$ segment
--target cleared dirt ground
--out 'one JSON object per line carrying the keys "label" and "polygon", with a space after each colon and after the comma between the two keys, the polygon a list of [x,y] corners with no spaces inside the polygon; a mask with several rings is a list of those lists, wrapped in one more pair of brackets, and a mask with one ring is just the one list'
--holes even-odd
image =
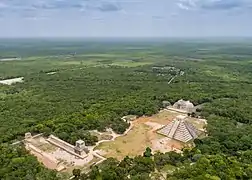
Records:
{"label": "cleared dirt ground", "polygon": [[182,146],[180,142],[175,141],[163,136],[156,133],[156,131],[173,120],[180,113],[176,113],[167,111],[162,111],[154,116],[148,117],[141,117],[133,121],[133,128],[124,136],[119,137],[114,141],[101,143],[95,150],[100,150],[100,154],[106,157],[112,157],[116,158],[120,160],[127,156],[132,156],[141,155],[145,151],[146,147],[150,147],[154,151],[158,151],[165,152],[170,151],[174,148],[180,149]]}
{"label": "cleared dirt ground", "polygon": [[[36,155],[40,161],[46,166],[51,169],[58,169],[59,164],[65,167],[67,172],[75,167],[82,167],[81,169],[88,167],[90,164],[104,160],[109,157],[113,157],[119,160],[123,159],[125,156],[129,156],[133,157],[137,155],[142,155],[146,148],[146,147],[150,147],[154,152],[160,151],[161,152],[166,152],[174,150],[178,151],[183,148],[184,144],[180,142],[161,135],[155,132],[176,118],[176,117],[182,113],[179,113],[167,110],[162,110],[157,114],[150,117],[141,117],[133,121],[132,122],[130,128],[122,135],[115,134],[111,129],[104,133],[96,131],[90,131],[92,134],[97,136],[100,141],[96,146],[89,147],[90,152],[87,158],[83,159],[77,159],[72,155],[62,150],[47,142],[45,138],[41,136],[34,139],[30,139],[28,144],[33,148],[29,148],[32,154]],[[201,120],[194,118],[189,118],[189,121],[195,125],[199,129],[203,128],[206,124],[205,120]]]}
{"label": "cleared dirt ground", "polygon": [[145,150],[146,146],[150,146],[150,142],[148,141],[147,134],[148,131],[152,129],[147,126],[147,125],[142,124],[133,127],[126,136],[119,137],[114,141],[109,142],[105,142],[99,145],[96,149],[101,150],[102,150],[102,155],[106,157],[114,157],[119,159],[123,159],[126,155],[133,156],[141,154]]}
{"label": "cleared dirt ground", "polygon": [[181,113],[173,112],[165,110],[161,110],[160,112],[148,118],[150,122],[155,122],[160,124],[165,125],[172,121],[176,116],[181,115]]}
{"label": "cleared dirt ground", "polygon": [[96,160],[96,159],[92,153],[89,153],[87,157],[83,159],[78,158],[62,149],[59,148],[52,144],[47,141],[45,137],[41,136],[40,137],[29,139],[25,141],[26,149],[30,151],[30,153],[36,156],[40,162],[44,164],[47,168],[52,169],[58,169],[56,170],[61,171],[63,170],[68,171],[69,168],[86,166],[92,161]]}
{"label": "cleared dirt ground", "polygon": [[199,130],[204,131],[202,130],[206,127],[207,123],[206,125],[206,120],[194,118],[188,118],[187,121],[191,123]]}

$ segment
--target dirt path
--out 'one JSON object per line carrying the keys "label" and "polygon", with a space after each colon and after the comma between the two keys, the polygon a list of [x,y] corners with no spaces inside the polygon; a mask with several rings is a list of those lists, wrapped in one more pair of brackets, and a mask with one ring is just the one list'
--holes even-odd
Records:
{"label": "dirt path", "polygon": [[[101,159],[101,160],[95,163],[95,165],[97,165],[101,163],[107,159],[107,158],[99,154],[99,150],[93,150],[98,146],[100,146],[98,145],[104,142],[115,141],[116,138],[127,135],[129,131],[133,128],[133,124],[134,123],[130,122],[130,126],[121,136],[120,134],[116,134],[112,129],[108,130],[111,132],[112,139],[110,140],[101,140],[97,142],[95,146],[90,146],[88,147],[89,153],[90,153],[94,156]],[[72,179],[75,177],[73,176],[68,179]]]}
{"label": "dirt path", "polygon": [[172,82],[178,75],[183,76],[185,72],[181,71],[180,70],[180,74],[174,75],[168,82],[168,84],[171,84]]}
{"label": "dirt path", "polygon": [[117,134],[111,129],[108,130],[111,132],[112,139],[110,140],[101,140],[97,142],[95,146],[92,146],[88,147],[89,153],[91,153],[96,157],[100,158],[102,160],[98,162],[95,164],[98,164],[102,162],[108,158],[103,157],[105,156],[100,155],[98,150],[93,150],[97,147],[102,143],[105,142],[115,141],[116,139],[116,138],[127,135],[128,133],[133,127],[134,126],[132,122],[130,122],[130,125],[128,129],[122,134]]}
{"label": "dirt path", "polygon": [[168,82],[168,84],[171,84],[173,80],[178,76],[176,75],[172,77]]}

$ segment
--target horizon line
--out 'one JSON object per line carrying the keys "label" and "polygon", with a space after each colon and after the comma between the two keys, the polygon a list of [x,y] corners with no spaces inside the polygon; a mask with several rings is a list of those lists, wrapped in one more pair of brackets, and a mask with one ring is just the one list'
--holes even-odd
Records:
{"label": "horizon line", "polygon": [[75,39],[79,38],[84,39],[125,39],[129,38],[134,39],[156,39],[164,38],[171,39],[201,39],[220,38],[226,38],[224,39],[233,38],[252,38],[252,36],[23,36],[3,37],[0,36],[0,39]]}

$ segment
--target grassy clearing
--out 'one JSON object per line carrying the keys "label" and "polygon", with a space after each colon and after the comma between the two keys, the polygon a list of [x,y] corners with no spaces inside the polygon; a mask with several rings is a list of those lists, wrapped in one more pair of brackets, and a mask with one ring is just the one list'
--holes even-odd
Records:
{"label": "grassy clearing", "polygon": [[69,65],[77,65],[81,66],[86,65],[96,65],[97,63],[96,61],[82,60],[84,61],[79,60],[81,61],[77,60],[67,60],[69,61],[65,60],[63,61],[58,61],[54,63],[58,64],[60,67],[60,65],[64,66]]}
{"label": "grassy clearing", "polygon": [[[129,156],[134,157],[132,156],[141,155],[145,151],[146,147],[150,147],[155,151],[159,150],[162,151],[169,151],[169,147],[173,146],[179,149],[184,145],[177,141],[168,139],[165,140],[166,137],[162,135],[156,133],[156,130],[159,129],[158,125],[165,125],[172,121],[175,117],[181,114],[181,113],[163,110],[157,114],[150,117],[143,117],[139,118],[133,122],[133,127],[126,136],[119,137],[114,141],[101,143],[96,149],[101,151],[105,157],[112,157],[116,158],[120,160],[124,158],[125,156]],[[205,126],[204,122],[200,121],[195,118],[189,118],[188,121],[194,124],[196,128],[201,129]],[[163,143],[159,144],[159,142],[162,138]]]}
{"label": "grassy clearing", "polygon": [[108,58],[121,57],[125,57],[125,55],[123,54],[107,54],[103,53],[97,54],[99,53],[95,54],[84,54],[80,55],[83,57],[94,58]]}
{"label": "grassy clearing", "polygon": [[123,66],[130,67],[134,67],[147,65],[154,64],[151,62],[141,62],[127,61],[116,61],[114,62],[110,65]]}
{"label": "grassy clearing", "polygon": [[[157,114],[150,117],[143,117],[136,119],[138,120],[133,121],[133,127],[126,136],[119,137],[114,141],[102,143],[95,149],[102,150],[103,153],[104,151],[104,156],[107,157],[112,157],[116,158],[120,160],[124,158],[125,156],[129,156],[134,157],[132,156],[140,155],[145,151],[146,147],[151,147],[152,149],[156,149],[156,142],[164,138],[164,136],[157,134],[154,129],[157,129],[156,125],[160,124],[165,125],[173,120],[178,114],[179,113],[166,111],[161,111],[161,112]],[[153,127],[146,125],[152,123]],[[171,141],[171,143],[175,143],[173,142]]]}
{"label": "grassy clearing", "polygon": [[58,148],[48,143],[46,143],[44,144],[39,147],[42,151],[49,152],[53,152]]}
{"label": "grassy clearing", "polygon": [[148,139],[148,131],[152,129],[146,125],[142,124],[139,125],[132,128],[132,129],[126,136],[118,137],[115,141],[107,142],[100,144],[96,149],[102,150],[102,151],[106,152],[106,157],[113,157],[119,159],[119,160],[124,158],[124,157],[128,155],[128,156],[132,157],[136,155],[140,155],[145,151],[146,147],[150,145],[150,143]]}
{"label": "grassy clearing", "polygon": [[90,134],[93,136],[97,136],[98,140],[98,141],[105,140],[110,140],[114,137],[112,135],[107,132],[101,134],[93,131],[90,131]]}
{"label": "grassy clearing", "polygon": [[218,71],[217,71],[208,70],[204,71],[206,75],[213,76],[211,77],[215,77],[228,81],[233,81],[238,80],[238,77],[231,74],[223,73],[225,71],[220,71],[222,70]]}
{"label": "grassy clearing", "polygon": [[204,128],[206,125],[204,122],[199,120],[195,118],[188,118],[187,121],[191,123],[198,129],[204,129]]}
{"label": "grassy clearing", "polygon": [[81,55],[74,57],[51,57],[47,56],[39,57],[33,56],[35,57],[29,57],[19,61],[6,61],[0,62],[0,79],[3,79],[11,77],[26,76],[43,71],[49,72],[50,71],[54,71],[55,69],[59,70],[69,68],[80,68],[84,66],[103,66],[104,64],[109,65],[121,66],[126,67],[135,67],[147,65],[154,63],[152,62],[136,62],[129,60],[125,60],[125,57],[118,57],[112,54],[103,54],[96,56],[88,56],[86,57]]}
{"label": "grassy clearing", "polygon": [[164,110],[165,111],[162,111],[157,114],[152,116],[151,118],[151,122],[154,122],[165,125],[172,121],[176,116],[180,115],[180,113],[168,111]]}

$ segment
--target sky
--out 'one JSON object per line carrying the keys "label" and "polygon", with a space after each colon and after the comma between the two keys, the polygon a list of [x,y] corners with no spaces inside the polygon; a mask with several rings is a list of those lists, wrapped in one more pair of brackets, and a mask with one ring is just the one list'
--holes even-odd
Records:
{"label": "sky", "polygon": [[243,37],[252,36],[252,0],[0,0],[0,37],[96,37],[211,37],[228,36]]}

